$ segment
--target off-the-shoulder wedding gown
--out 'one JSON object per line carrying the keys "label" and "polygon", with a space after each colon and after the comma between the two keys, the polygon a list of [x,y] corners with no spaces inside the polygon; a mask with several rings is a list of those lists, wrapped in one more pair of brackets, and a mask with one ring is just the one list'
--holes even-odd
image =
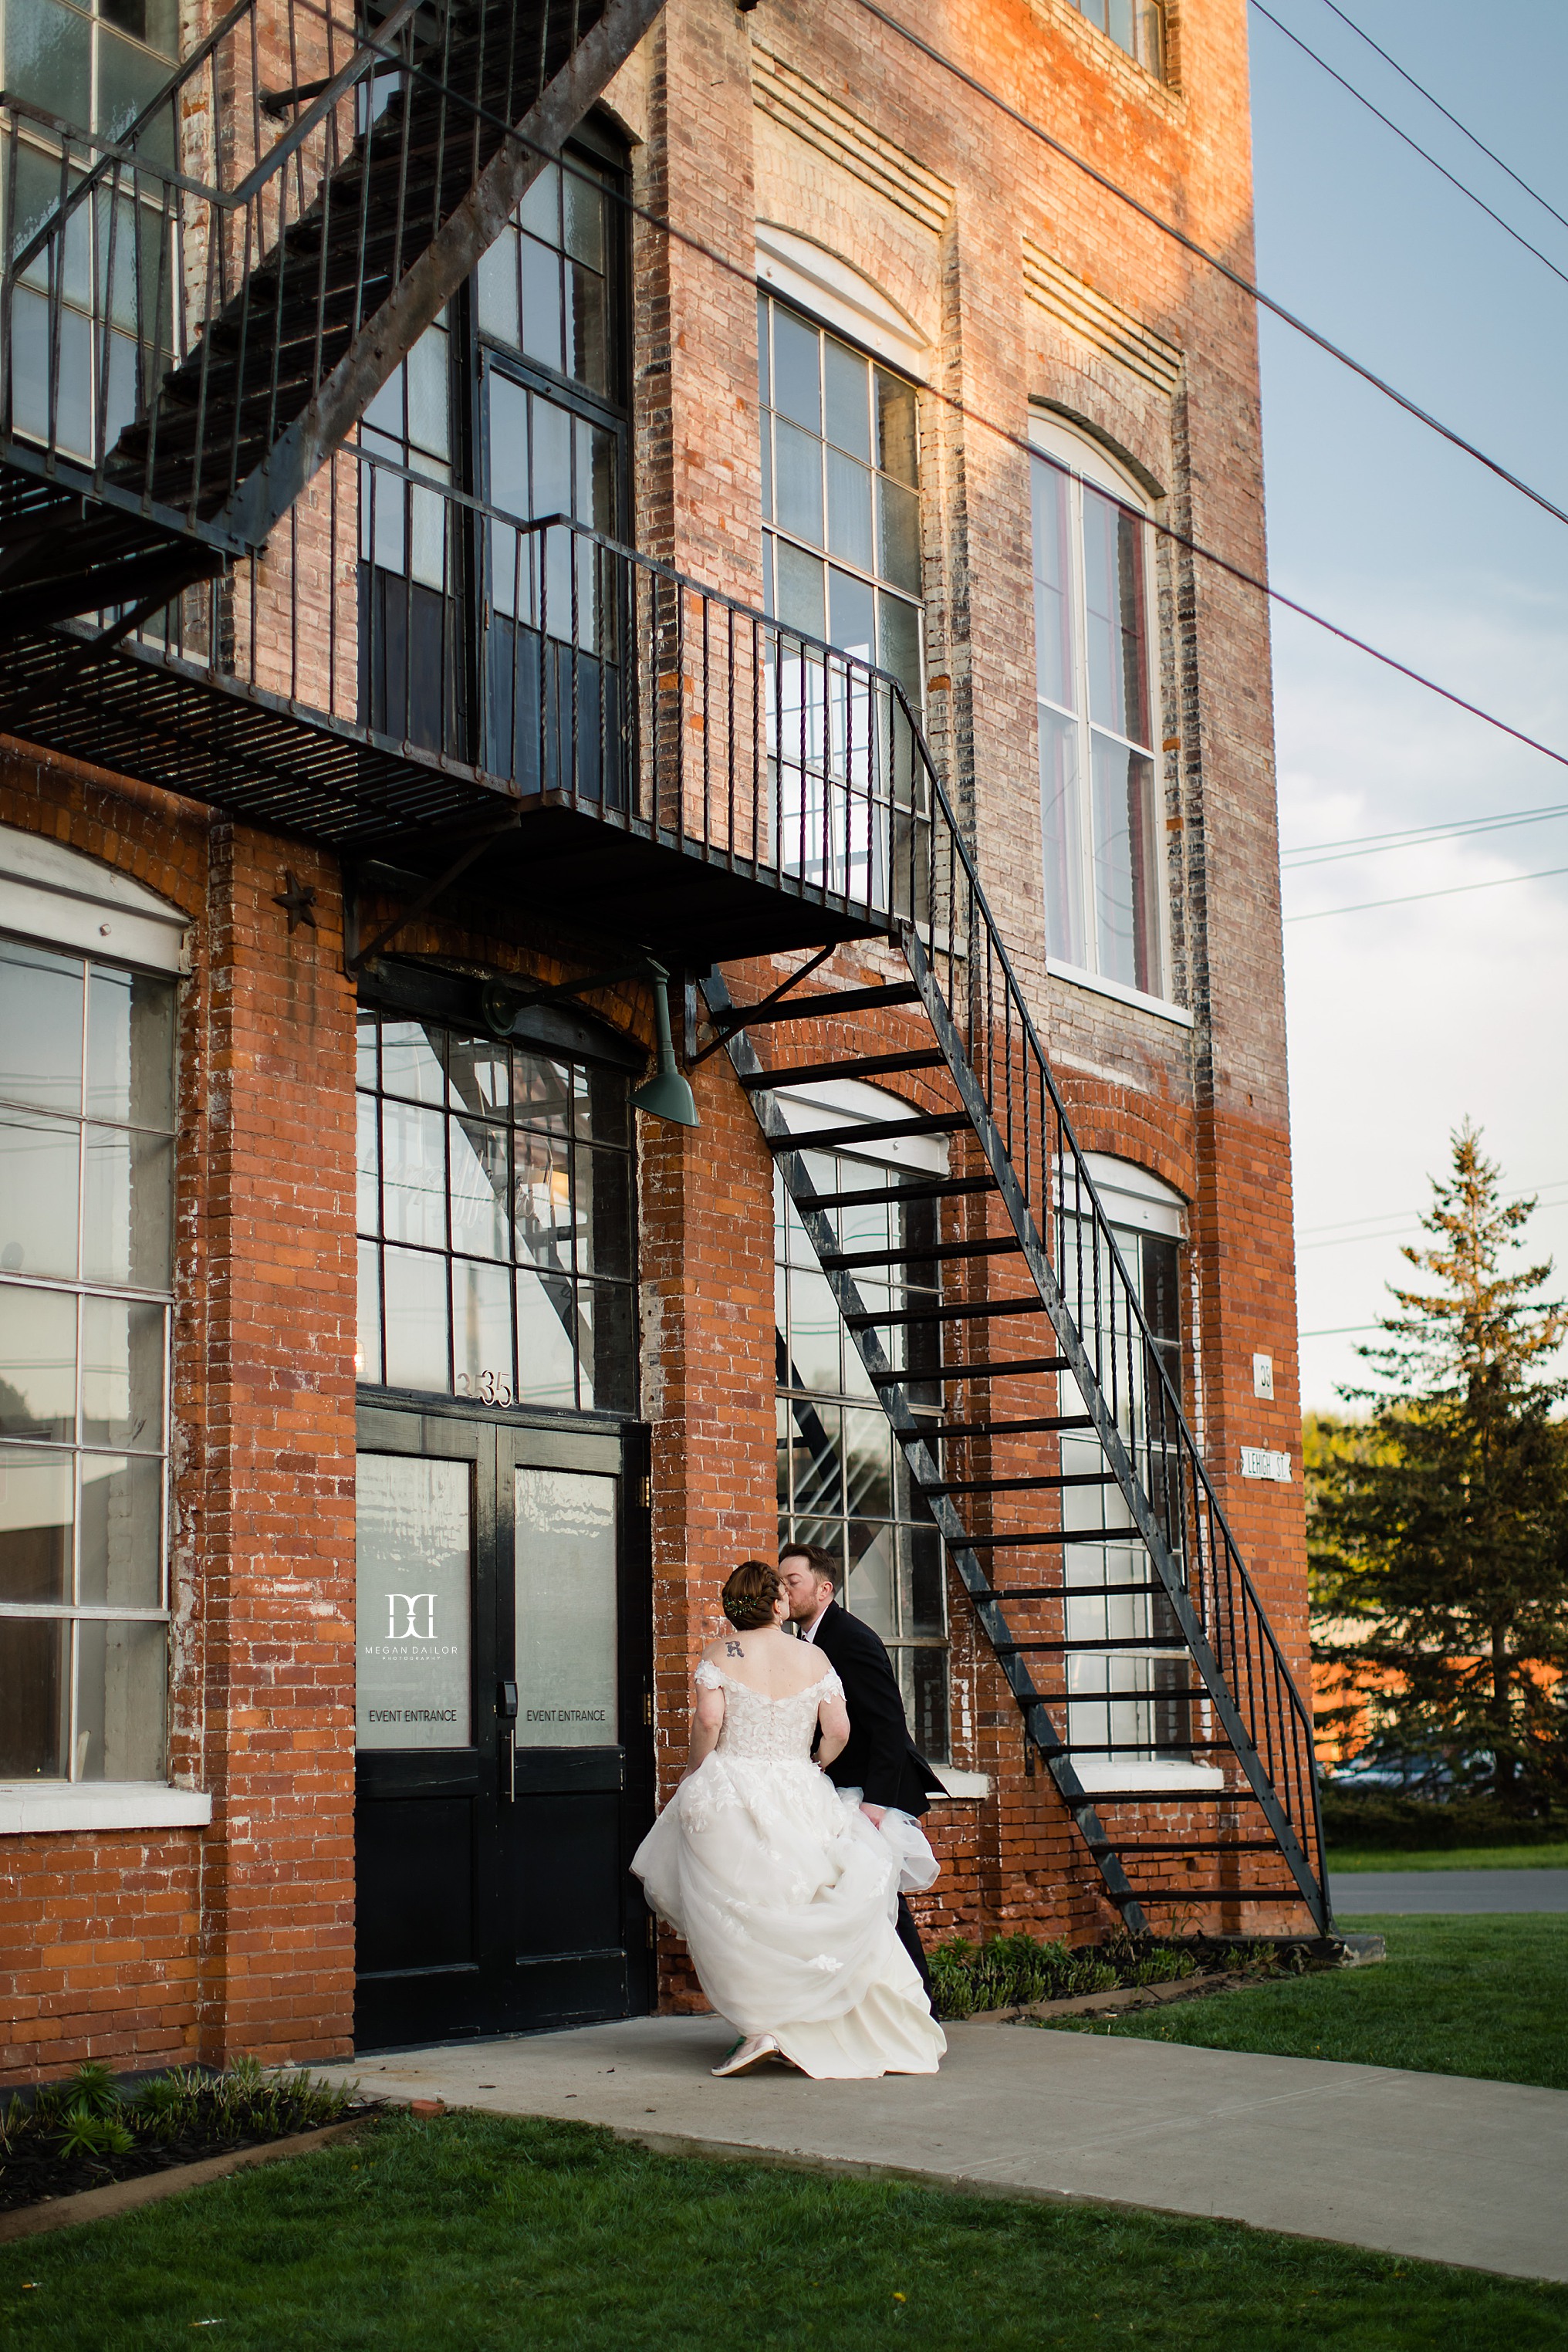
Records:
{"label": "off-the-shoulder wedding gown", "polygon": [[743,2034],[772,2032],[786,2056],[811,2077],[847,2078],[935,2072],[946,2046],[916,1970],[895,1934],[893,1917],[901,1866],[909,1870],[911,1846],[926,1857],[925,1884],[934,1869],[915,1825],[894,1814],[881,1832],[810,1760],[819,1704],[843,1691],[833,1671],[801,1694],[772,1700],[705,1660],[696,1671],[699,1684],[724,1691],[725,1715],[717,1747],[680,1784],[632,1863],[656,1911],[684,1937],[704,1990],[716,2011]]}

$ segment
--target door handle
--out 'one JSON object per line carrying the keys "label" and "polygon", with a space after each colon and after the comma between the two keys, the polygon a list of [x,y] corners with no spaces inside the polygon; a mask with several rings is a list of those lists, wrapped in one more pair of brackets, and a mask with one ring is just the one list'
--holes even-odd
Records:
{"label": "door handle", "polygon": [[503,1679],[497,1684],[497,1712],[501,1723],[507,1745],[507,1798],[509,1802],[515,1802],[516,1723],[519,1708],[518,1685],[514,1680]]}

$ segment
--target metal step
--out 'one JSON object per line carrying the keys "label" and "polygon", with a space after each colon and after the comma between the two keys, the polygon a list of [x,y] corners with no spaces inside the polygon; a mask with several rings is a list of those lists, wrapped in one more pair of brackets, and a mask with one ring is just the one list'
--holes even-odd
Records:
{"label": "metal step", "polygon": [[943,1436],[950,1440],[971,1437],[991,1438],[1036,1433],[1051,1433],[1093,1428],[1092,1417],[1086,1413],[1079,1413],[997,1422],[974,1421],[960,1423],[943,1423]]}
{"label": "metal step", "polygon": [[[899,1204],[991,1192],[995,1189],[994,1178],[989,1175],[930,1180],[826,1193],[795,1193],[795,1205],[826,1210],[853,1205]],[[819,1139],[816,1137],[797,1137],[785,1149],[811,1150]]]}
{"label": "metal step", "polygon": [[1113,1851],[1124,1858],[1143,1854],[1179,1854],[1184,1855],[1235,1853],[1256,1851],[1278,1851],[1272,1839],[1249,1840],[1119,1843],[1104,1841],[1086,1840],[1091,1850]]}
{"label": "metal step", "polygon": [[860,1122],[804,1133],[767,1137],[768,1147],[776,1154],[817,1150],[834,1150],[846,1146],[934,1134],[952,1134],[967,1129],[970,1123],[964,1113],[916,1114],[909,1118]]}
{"label": "metal step", "polygon": [[931,1482],[924,1486],[924,1492],[954,1495],[1017,1492],[1057,1491],[1070,1488],[1101,1487],[1118,1484],[1114,1471],[1058,1474],[1040,1474],[1037,1475],[958,1481]]}
{"label": "metal step", "polygon": [[874,1386],[881,1387],[898,1384],[907,1380],[923,1383],[981,1380],[1014,1375],[1022,1377],[1070,1371],[1070,1360],[1060,1356],[1044,1356],[999,1362],[941,1363],[933,1367],[910,1367],[885,1372],[872,1370],[868,1374]]}
{"label": "metal step", "polygon": [[850,1331],[883,1327],[910,1327],[952,1323],[989,1321],[1019,1315],[1039,1316],[1045,1312],[1037,1297],[1016,1300],[967,1302],[879,1312],[865,1311],[842,1317]]}
{"label": "metal step", "polygon": [[832,1017],[919,1002],[919,990],[912,982],[841,991],[824,991],[762,1004],[751,1010],[738,1006],[721,1021],[714,1024],[717,1034],[725,1038],[759,1025],[805,1018]]}
{"label": "metal step", "polygon": [[1009,1237],[962,1243],[936,1244],[890,1253],[873,1250],[850,1253],[829,1253],[820,1259],[823,1269],[851,1271],[875,1268],[928,1265],[1019,1254],[1019,1244]]}
{"label": "metal step", "polygon": [[747,1091],[784,1092],[805,1085],[843,1079],[859,1079],[945,1066],[942,1054],[935,1047],[794,1066],[750,1075],[740,1081]]}

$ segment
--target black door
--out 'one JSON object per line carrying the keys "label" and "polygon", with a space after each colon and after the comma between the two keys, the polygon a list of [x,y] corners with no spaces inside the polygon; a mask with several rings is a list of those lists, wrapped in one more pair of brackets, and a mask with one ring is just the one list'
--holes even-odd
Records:
{"label": "black door", "polygon": [[651,1999],[649,1921],[627,1864],[651,1814],[650,1670],[642,1433],[524,1424],[497,1416],[373,1407],[359,1415],[356,2044],[363,2049],[558,2025],[641,2012]]}

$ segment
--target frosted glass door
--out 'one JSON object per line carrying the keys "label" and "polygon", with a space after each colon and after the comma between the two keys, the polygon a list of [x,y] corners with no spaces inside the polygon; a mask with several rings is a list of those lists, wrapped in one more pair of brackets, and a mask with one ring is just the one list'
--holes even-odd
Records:
{"label": "frosted glass door", "polygon": [[515,1623],[519,1706],[516,1734],[519,1748],[611,1747],[617,1744],[616,1481],[610,1476],[531,1466],[515,1469]]}
{"label": "frosted glass door", "polygon": [[471,1470],[466,1461],[361,1453],[357,1471],[357,1747],[361,1749],[467,1748],[471,1742]]}

